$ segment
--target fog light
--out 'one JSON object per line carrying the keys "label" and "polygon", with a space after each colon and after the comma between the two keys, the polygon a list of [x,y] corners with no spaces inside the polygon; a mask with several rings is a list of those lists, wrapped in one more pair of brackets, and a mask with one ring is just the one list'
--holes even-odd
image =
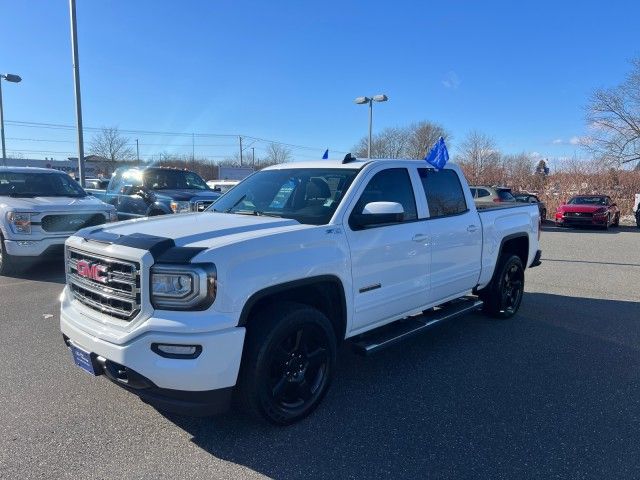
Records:
{"label": "fog light", "polygon": [[24,247],[29,246],[31,246],[35,244],[35,242],[33,241],[17,241],[18,246]]}
{"label": "fog light", "polygon": [[152,351],[161,356],[167,358],[193,359],[198,357],[202,351],[202,347],[199,345],[189,345],[167,344],[153,343],[151,346]]}

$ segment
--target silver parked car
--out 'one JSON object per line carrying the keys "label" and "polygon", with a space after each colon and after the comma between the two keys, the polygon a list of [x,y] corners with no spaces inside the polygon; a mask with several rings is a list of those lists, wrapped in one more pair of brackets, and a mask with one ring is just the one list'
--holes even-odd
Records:
{"label": "silver parked car", "polygon": [[511,188],[498,186],[487,186],[480,185],[476,186],[471,186],[470,188],[476,203],[489,203],[512,202],[516,202],[516,199],[512,193]]}

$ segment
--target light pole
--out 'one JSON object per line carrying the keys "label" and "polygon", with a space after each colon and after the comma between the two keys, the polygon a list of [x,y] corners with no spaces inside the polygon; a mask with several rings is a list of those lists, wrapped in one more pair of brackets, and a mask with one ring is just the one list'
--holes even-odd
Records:
{"label": "light pole", "polygon": [[80,85],[79,62],[77,35],[76,6],[75,0],[69,0],[70,20],[72,55],[76,112],[77,134],[78,160],[78,169],[80,184],[83,188],[85,185],[84,150],[83,128]]}
{"label": "light pole", "polygon": [[0,74],[0,133],[2,148],[2,157],[3,165],[6,166],[6,149],[5,145],[4,122],[3,110],[2,97],[2,80],[14,83],[18,83],[21,81],[21,77],[19,75],[11,74]]}
{"label": "light pole", "polygon": [[363,97],[358,97],[354,100],[356,104],[369,104],[369,121],[368,144],[368,154],[367,158],[370,159],[371,157],[372,133],[372,125],[373,111],[372,107],[374,102],[384,102],[388,100],[388,96],[384,94],[381,94],[370,97],[362,96]]}

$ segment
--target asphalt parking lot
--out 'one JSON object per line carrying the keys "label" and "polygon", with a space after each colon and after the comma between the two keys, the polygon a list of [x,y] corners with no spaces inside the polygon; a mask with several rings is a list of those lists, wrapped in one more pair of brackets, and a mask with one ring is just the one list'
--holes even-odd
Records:
{"label": "asphalt parking lot", "polygon": [[275,428],[235,414],[213,419],[198,419],[161,414],[103,378],[92,378],[74,365],[59,333],[57,299],[64,281],[62,263],[38,264],[17,277],[0,277],[0,478],[449,478],[640,478],[640,229],[625,227],[604,232],[547,228],[542,237],[543,265],[527,272],[525,296],[519,314],[509,321],[494,321],[475,313],[366,359],[342,349],[337,377],[323,404],[309,419],[289,428]]}

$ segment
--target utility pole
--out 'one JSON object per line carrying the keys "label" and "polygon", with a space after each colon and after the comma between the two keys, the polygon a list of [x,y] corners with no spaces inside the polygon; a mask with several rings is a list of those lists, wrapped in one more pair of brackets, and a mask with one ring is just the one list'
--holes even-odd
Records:
{"label": "utility pole", "polygon": [[137,164],[140,165],[139,148],[139,142],[137,138],[136,141],[136,150]]}
{"label": "utility pole", "polygon": [[5,136],[4,129],[3,107],[2,102],[2,78],[0,78],[0,132],[2,152],[2,156],[3,166],[7,166],[6,161]]}
{"label": "utility pole", "polygon": [[242,142],[242,138],[243,137],[239,136],[239,143],[240,161],[240,166],[244,165],[243,164],[243,151]]}
{"label": "utility pole", "polygon": [[83,188],[85,185],[84,152],[82,113],[79,68],[79,61],[77,35],[76,8],[76,4],[75,0],[69,0],[71,31],[72,53],[74,80],[75,101],[76,107],[77,133],[78,157],[79,183]]}
{"label": "utility pole", "polygon": [[255,169],[255,147],[252,147],[252,165]]}
{"label": "utility pole", "polygon": [[192,133],[192,162],[196,161],[195,160],[195,135],[196,134]]}

